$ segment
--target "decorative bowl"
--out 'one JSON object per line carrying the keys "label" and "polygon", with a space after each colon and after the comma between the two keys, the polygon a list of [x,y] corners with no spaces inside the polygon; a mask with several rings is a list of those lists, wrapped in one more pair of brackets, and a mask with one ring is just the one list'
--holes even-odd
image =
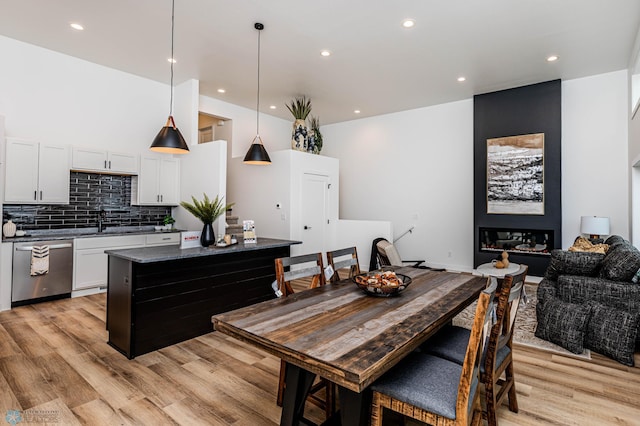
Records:
{"label": "decorative bowl", "polygon": [[369,295],[384,297],[394,296],[399,294],[407,288],[412,281],[410,277],[402,274],[398,274],[392,271],[377,270],[354,276],[352,279],[359,288]]}

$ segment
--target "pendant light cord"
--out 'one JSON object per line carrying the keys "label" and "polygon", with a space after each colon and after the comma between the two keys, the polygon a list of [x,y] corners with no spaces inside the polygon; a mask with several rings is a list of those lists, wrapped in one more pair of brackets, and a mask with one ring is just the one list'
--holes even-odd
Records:
{"label": "pendant light cord", "polygon": [[172,5],[171,28],[171,44],[170,71],[171,69],[170,76],[171,91],[170,100],[170,117],[172,116],[173,98],[173,78],[174,74],[173,67],[175,61],[174,58],[174,20],[175,0],[172,0]]}
{"label": "pendant light cord", "polygon": [[258,30],[258,50],[257,73],[257,101],[256,112],[257,116],[256,123],[256,134],[259,135],[259,116],[260,94],[260,46],[261,28],[257,28]]}

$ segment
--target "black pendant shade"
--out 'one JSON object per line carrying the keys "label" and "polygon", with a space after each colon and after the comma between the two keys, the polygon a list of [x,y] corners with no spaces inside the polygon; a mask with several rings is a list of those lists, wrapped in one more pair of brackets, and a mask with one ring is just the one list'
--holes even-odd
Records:
{"label": "black pendant shade", "polygon": [[173,65],[175,61],[174,54],[174,34],[175,0],[172,0],[171,31],[171,56],[170,61],[171,65],[170,84],[171,88],[170,97],[170,109],[169,116],[165,125],[156,136],[150,148],[151,151],[170,154],[185,154],[189,152],[189,148],[184,138],[176,126],[172,115],[173,99]]}
{"label": "black pendant shade", "polygon": [[267,165],[272,163],[259,135],[259,116],[260,94],[260,32],[264,29],[264,25],[260,23],[255,23],[254,27],[258,32],[258,38],[257,83],[257,95],[256,118],[256,134],[248,151],[243,161],[245,164],[256,165]]}
{"label": "black pendant shade", "polygon": [[253,141],[252,144],[244,158],[244,163],[254,165],[261,165],[270,164],[271,162],[270,158],[261,140],[260,136],[256,136]]}
{"label": "black pendant shade", "polygon": [[176,127],[172,116],[170,116],[167,121],[166,125],[162,128],[155,138],[150,148],[151,151],[170,154],[182,154],[190,152],[188,146],[180,131]]}

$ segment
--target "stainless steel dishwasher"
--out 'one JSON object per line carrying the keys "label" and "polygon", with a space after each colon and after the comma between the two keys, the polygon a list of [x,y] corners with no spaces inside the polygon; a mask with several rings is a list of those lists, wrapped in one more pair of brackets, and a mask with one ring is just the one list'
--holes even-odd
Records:
{"label": "stainless steel dishwasher", "polygon": [[[63,297],[70,295],[72,288],[73,264],[73,240],[49,240],[18,243],[14,243],[12,285],[12,306],[20,305],[55,298],[54,296]],[[49,265],[48,272],[42,275],[31,276],[31,259],[33,246],[42,246],[49,245]]]}

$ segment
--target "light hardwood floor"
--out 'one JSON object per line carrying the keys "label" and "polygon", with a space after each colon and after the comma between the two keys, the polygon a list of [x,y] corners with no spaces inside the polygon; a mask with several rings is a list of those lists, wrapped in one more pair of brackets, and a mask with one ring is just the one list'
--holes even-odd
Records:
{"label": "light hardwood floor", "polygon": [[[106,344],[105,315],[105,294],[26,306],[0,313],[0,417],[4,418],[8,410],[21,410],[22,424],[43,424],[43,420],[49,420],[48,424],[127,425],[131,424],[150,425],[178,424],[185,425],[277,425],[281,409],[274,404],[280,360],[240,342],[215,332],[129,360]],[[594,353],[592,361],[578,360],[519,346],[515,351],[516,375],[520,413],[515,415],[502,406],[499,412],[500,425],[640,425],[640,368],[628,368]],[[310,405],[310,417],[320,421],[316,407]]]}

